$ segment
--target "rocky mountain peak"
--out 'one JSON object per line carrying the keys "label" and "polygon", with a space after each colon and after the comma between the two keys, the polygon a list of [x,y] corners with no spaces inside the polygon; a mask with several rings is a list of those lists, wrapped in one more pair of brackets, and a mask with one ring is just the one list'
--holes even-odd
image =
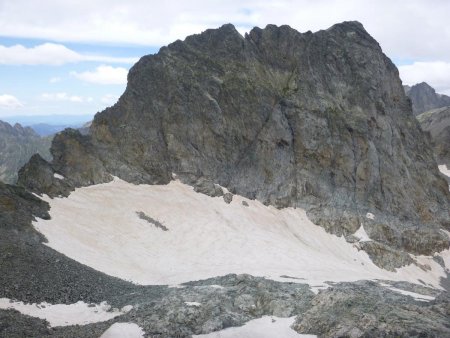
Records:
{"label": "rocky mountain peak", "polygon": [[[66,193],[75,187],[111,181],[113,175],[134,183],[167,184],[174,173],[183,181],[193,185],[205,179],[225,187],[234,193],[278,207],[301,207],[306,209],[310,218],[330,232],[349,237],[363,224],[373,241],[363,245],[370,255],[378,257],[378,263],[392,268],[408,263],[410,259],[408,253],[427,254],[448,247],[448,239],[439,229],[443,227],[450,229],[448,206],[449,193],[446,181],[439,175],[430,145],[413,115],[396,68],[377,43],[358,22],[344,22],[324,31],[301,33],[287,26],[268,25],[265,29],[255,28],[242,37],[231,24],[209,30],[161,48],[159,54],[144,56],[129,72],[127,89],[116,104],[95,116],[88,136],[72,130],[58,134],[53,143],[51,169],[66,177],[65,185],[57,188],[36,187],[32,170],[24,170],[19,182],[26,187],[52,194]],[[366,218],[367,213],[374,214],[376,221]]]}
{"label": "rocky mountain peak", "polygon": [[433,109],[445,107],[450,105],[450,97],[448,96],[436,93],[435,89],[425,82],[420,83],[416,84],[407,89],[406,94],[410,98],[412,103],[412,107],[414,115],[418,115],[422,113]]}

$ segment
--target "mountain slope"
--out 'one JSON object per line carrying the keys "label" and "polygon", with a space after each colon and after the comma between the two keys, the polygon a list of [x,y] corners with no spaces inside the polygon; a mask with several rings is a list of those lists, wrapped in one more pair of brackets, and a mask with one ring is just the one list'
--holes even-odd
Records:
{"label": "mountain slope", "polygon": [[[53,163],[39,172],[48,172],[47,184],[40,187],[33,175],[44,164],[31,162],[23,171],[19,182],[25,187],[52,195],[66,194],[75,187],[111,181],[113,175],[130,182],[157,184],[170,182],[172,173],[176,173],[182,181],[195,185],[199,178],[222,185],[237,194],[279,207],[304,207],[313,222],[336,234],[350,236],[357,230],[368,212],[375,214],[378,221],[367,224],[366,230],[375,241],[364,246],[364,250],[377,258],[378,264],[406,264],[408,253],[430,254],[448,247],[448,238],[440,230],[441,226],[450,230],[448,203],[449,197],[447,183],[439,175],[430,145],[412,114],[395,66],[382,52],[377,42],[357,22],[347,22],[316,33],[300,33],[287,26],[255,28],[243,38],[231,24],[190,37],[161,49],[158,54],[143,57],[130,71],[126,90],[116,105],[96,115],[88,136],[69,130],[56,136],[52,146]],[[67,178],[64,182],[52,178],[51,172],[57,172]]]}
{"label": "mountain slope", "polygon": [[414,115],[418,115],[422,113],[433,109],[440,108],[450,105],[450,97],[448,96],[436,93],[435,89],[433,88],[425,82],[421,82],[410,87],[405,85],[405,91],[407,96],[411,99],[413,112]]}
{"label": "mountain slope", "polygon": [[19,123],[12,126],[6,122],[0,121],[0,180],[7,183],[11,183],[16,182],[18,170],[27,162],[33,154],[38,153],[47,160],[51,160],[50,151],[51,138],[42,138],[30,128],[23,128]]}

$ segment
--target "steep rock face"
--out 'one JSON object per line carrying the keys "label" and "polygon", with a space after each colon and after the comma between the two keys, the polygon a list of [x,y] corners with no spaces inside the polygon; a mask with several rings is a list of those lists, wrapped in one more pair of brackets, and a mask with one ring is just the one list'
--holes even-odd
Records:
{"label": "steep rock face", "polygon": [[51,142],[51,138],[42,138],[30,128],[25,128],[18,124],[12,126],[6,122],[0,121],[0,180],[6,183],[14,183],[17,179],[17,172],[30,158],[33,154],[38,153],[42,155],[45,159],[50,160],[51,158],[49,150]]}
{"label": "steep rock face", "polygon": [[450,169],[450,106],[437,109],[418,115],[417,117],[423,130],[430,133],[435,153],[439,164],[446,164]]}
{"label": "steep rock face", "polygon": [[[304,207],[315,223],[323,226],[332,233],[350,235],[363,224],[373,243],[371,252],[382,252],[380,266],[386,262],[399,266],[407,260],[405,251],[420,254],[430,254],[448,247],[448,237],[438,230],[441,226],[450,229],[448,207],[449,196],[447,184],[438,174],[431,147],[412,114],[410,103],[405,94],[396,68],[384,54],[376,41],[356,22],[346,22],[316,33],[300,33],[287,26],[255,28],[243,38],[231,24],[196,35],[162,48],[158,54],[144,57],[130,70],[127,89],[116,105],[96,115],[88,135],[84,136],[73,130],[61,133],[53,143],[51,168],[65,176],[73,187],[110,181],[113,175],[134,183],[168,183],[175,172],[181,180],[192,182],[192,177],[208,180],[226,187],[232,192],[280,207]],[[24,174],[20,183],[29,189],[32,176]],[[58,194],[43,187],[33,187],[34,191]],[[374,220],[364,217],[369,212],[375,215]]]}
{"label": "steep rock face", "polygon": [[450,97],[448,96],[436,93],[435,89],[433,88],[425,82],[420,83],[410,87],[405,85],[405,91],[407,96],[411,99],[413,111],[414,115],[418,115],[424,112],[434,109],[439,108],[450,105]]}

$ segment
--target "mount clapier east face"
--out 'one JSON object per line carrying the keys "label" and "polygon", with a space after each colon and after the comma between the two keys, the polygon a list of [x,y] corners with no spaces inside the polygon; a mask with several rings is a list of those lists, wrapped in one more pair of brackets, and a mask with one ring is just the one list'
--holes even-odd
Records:
{"label": "mount clapier east face", "polygon": [[[439,174],[430,145],[411,112],[411,105],[404,93],[397,69],[383,53],[377,42],[356,22],[347,22],[316,33],[302,34],[287,26],[255,28],[243,38],[231,24],[196,35],[162,48],[158,54],[143,57],[129,72],[127,89],[116,105],[96,115],[88,137],[71,130],[56,135],[52,148],[53,160],[47,179],[35,179],[32,168],[41,165],[32,161],[23,169],[19,183],[34,191],[55,196],[76,187],[108,182],[113,175],[133,183],[167,184],[175,173],[183,180],[191,183],[203,178],[227,188],[234,193],[278,207],[304,207],[312,221],[337,235],[352,235],[364,220],[366,230],[373,241],[363,247],[380,265],[392,268],[404,265],[410,259],[403,253],[428,254],[448,248],[449,241],[439,228],[450,230],[447,183]],[[51,171],[57,171],[67,178],[62,187]],[[375,214],[378,220],[372,223],[365,218],[367,212]]]}
{"label": "mount clapier east face", "polygon": [[[58,276],[64,271],[64,282],[55,282],[55,289],[65,286],[71,289],[66,299],[45,294],[54,292],[43,286],[27,295],[25,281],[2,296],[27,301],[77,302],[85,284],[73,281],[100,279],[107,286],[94,288],[85,298],[97,302],[105,300],[125,306],[125,301],[114,298],[119,291],[137,288],[130,283],[110,277],[64,257],[64,267],[61,271],[45,262],[61,255],[40,243],[45,240],[31,225],[32,217],[48,218],[48,204],[29,193],[45,194],[56,199],[61,195],[69,198],[83,187],[112,183],[118,179],[134,184],[171,185],[174,178],[208,196],[234,195],[280,209],[302,208],[313,223],[363,250],[377,267],[392,272],[412,264],[420,265],[414,257],[434,255],[448,250],[450,225],[448,182],[439,172],[429,139],[421,130],[406,96],[397,69],[359,22],[343,22],[323,31],[300,33],[288,26],[255,28],[243,37],[230,24],[179,40],[163,48],[156,54],[142,57],[129,71],[127,89],[115,105],[96,115],[86,136],[70,128],[56,135],[51,146],[53,160],[49,162],[36,155],[19,171],[18,186],[0,185],[2,211],[0,220],[12,251],[28,255],[27,262],[39,263],[44,273],[36,279],[43,285],[51,275]],[[299,332],[330,336],[376,336],[394,334],[402,336],[450,334],[448,327],[449,301],[447,292],[442,292],[431,305],[417,304],[380,291],[380,285],[367,281],[340,285],[302,299],[297,293],[282,316],[299,315],[293,327]],[[139,323],[151,336],[189,336],[243,323],[249,319],[275,313],[273,302],[262,310],[250,313],[233,308],[216,314],[219,325],[211,326],[198,322],[186,324],[166,323],[162,313],[160,319],[167,326],[157,329],[143,319]],[[229,285],[259,283],[267,297],[277,299],[282,283],[237,276],[219,281]],[[394,318],[381,325],[383,314],[368,308],[371,302],[392,310]],[[0,283],[17,283],[18,277],[27,279],[28,272],[24,269],[14,275],[0,277]],[[195,289],[165,291],[167,299]],[[370,240],[358,241],[355,235],[362,227]],[[346,301],[355,305],[348,311],[338,311]],[[428,324],[418,317],[435,316],[436,320]],[[363,325],[357,323],[365,314],[372,318]],[[399,311],[413,321],[414,325],[402,321]],[[449,263],[440,256],[436,258],[446,270]],[[105,327],[93,325],[91,329],[95,332]],[[143,313],[137,312],[136,318],[145,318]]]}

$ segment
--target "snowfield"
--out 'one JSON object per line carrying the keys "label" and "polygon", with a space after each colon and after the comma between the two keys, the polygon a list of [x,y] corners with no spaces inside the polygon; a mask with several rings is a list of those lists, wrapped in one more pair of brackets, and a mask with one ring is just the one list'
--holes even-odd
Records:
{"label": "snowfield", "polygon": [[291,338],[316,338],[316,335],[299,334],[289,327],[295,322],[295,317],[287,318],[281,318],[270,316],[263,316],[261,318],[249,321],[244,325],[240,327],[233,327],[208,334],[198,335],[192,336],[195,338],[251,338],[255,337],[262,338],[272,338],[276,337]]}
{"label": "snowfield", "polygon": [[133,307],[130,305],[124,307],[120,310],[110,308],[112,307],[105,302],[98,304],[87,304],[81,301],[70,305],[62,304],[51,304],[47,303],[33,304],[25,304],[22,302],[12,301],[6,298],[0,298],[0,309],[13,309],[18,311],[22,314],[47,320],[52,327],[58,326],[81,325],[106,321],[130,311]]}
{"label": "snowfield", "polygon": [[[325,281],[353,281],[365,279],[402,280],[420,284],[419,279],[440,289],[439,279],[446,276],[444,270],[432,257],[421,256],[416,258],[420,264],[429,266],[431,270],[427,272],[415,265],[401,268],[394,273],[379,268],[373,264],[366,253],[358,249],[358,243],[352,244],[346,242],[344,238],[326,233],[324,229],[315,225],[308,219],[304,210],[289,208],[279,210],[273,207],[235,195],[232,202],[228,204],[220,197],[213,198],[196,192],[189,186],[173,180],[169,185],[134,185],[116,178],[112,182],[77,189],[66,198],[43,198],[51,204],[51,220],[36,219],[33,226],[48,238],[47,245],[75,260],[110,275],[139,284],[153,285],[160,284],[176,285],[185,282],[234,273],[245,273],[281,281],[308,283],[316,288],[326,287]],[[356,235],[363,241],[370,240],[362,225]],[[450,268],[450,251],[441,253],[447,268]],[[241,201],[246,201],[249,206],[244,206]]]}

